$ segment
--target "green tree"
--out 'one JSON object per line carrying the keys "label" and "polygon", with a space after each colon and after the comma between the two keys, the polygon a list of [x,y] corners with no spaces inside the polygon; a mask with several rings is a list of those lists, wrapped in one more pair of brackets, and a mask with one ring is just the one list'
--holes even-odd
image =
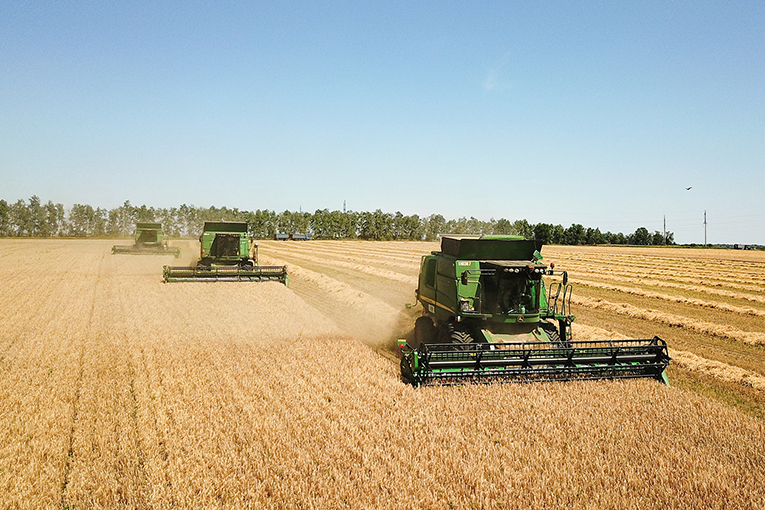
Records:
{"label": "green tree", "polygon": [[108,210],[100,208],[96,208],[93,213],[91,222],[89,236],[104,237],[107,235],[108,221]]}
{"label": "green tree", "polygon": [[33,223],[26,202],[22,199],[18,199],[10,208],[10,220],[12,227],[13,236],[30,236],[33,230]]}
{"label": "green tree", "polygon": [[155,218],[162,226],[163,234],[167,237],[180,237],[180,230],[178,220],[179,216],[177,208],[171,207],[173,208],[167,209],[168,208],[155,209]]}
{"label": "green tree", "polygon": [[587,228],[585,235],[585,244],[592,245],[606,244],[606,239],[604,235],[600,231],[598,228]]}
{"label": "green tree", "polygon": [[26,235],[36,237],[47,236],[44,231],[45,221],[45,211],[41,203],[40,199],[37,195],[33,195],[29,200],[28,208],[29,229]]}
{"label": "green tree", "polygon": [[338,238],[349,239],[354,239],[358,237],[359,219],[359,213],[352,211],[343,212],[335,211],[331,214],[337,218],[337,225],[339,225]]}
{"label": "green tree", "polygon": [[649,245],[651,242],[651,236],[648,230],[644,227],[639,227],[629,238],[629,243],[635,245]]}
{"label": "green tree", "polygon": [[462,234],[478,234],[491,233],[491,229],[488,224],[473,217],[468,218],[462,217],[456,220],[449,220],[446,224],[445,233]]}
{"label": "green tree", "polygon": [[423,220],[426,241],[433,241],[437,240],[440,234],[445,233],[446,221],[442,215],[438,214],[432,214]]}
{"label": "green tree", "polygon": [[199,208],[185,204],[182,204],[178,209],[178,216],[177,221],[179,233],[182,237],[197,237],[201,234],[202,226],[202,215]]}
{"label": "green tree", "polygon": [[44,207],[44,220],[43,235],[48,236],[57,236],[63,233],[65,222],[65,211],[62,204],[55,204],[49,200]]}
{"label": "green tree", "polygon": [[396,211],[391,217],[392,223],[392,239],[397,240],[401,240],[406,238],[404,232],[404,223],[405,217],[400,211]]}
{"label": "green tree", "polygon": [[391,240],[393,237],[393,219],[391,215],[384,213],[379,209],[373,212],[366,212],[360,213],[358,226],[359,230],[359,238],[367,240]]}
{"label": "green tree", "polygon": [[513,224],[508,220],[504,218],[501,218],[495,222],[493,226],[493,234],[502,235],[513,235]]}
{"label": "green tree", "polygon": [[584,227],[580,224],[572,224],[569,228],[565,230],[564,235],[564,244],[569,245],[581,245],[585,243],[585,231]]}
{"label": "green tree", "polygon": [[92,235],[93,231],[93,225],[95,222],[95,211],[90,205],[78,204],[74,204],[69,212],[68,229],[68,235],[75,237],[86,237]]}
{"label": "green tree", "polygon": [[244,221],[248,222],[249,234],[256,239],[271,239],[275,236],[276,230],[276,213],[269,210],[257,210],[253,212],[248,212],[244,214]]}
{"label": "green tree", "polygon": [[552,232],[551,240],[551,244],[559,244],[557,245],[565,244],[565,229],[559,224],[553,227]]}
{"label": "green tree", "polygon": [[540,241],[544,244],[551,244],[553,236],[553,230],[554,228],[552,224],[540,223],[533,226],[533,238]]}
{"label": "green tree", "polygon": [[606,236],[606,242],[610,244],[619,245],[623,245],[628,243],[627,237],[622,233],[615,233],[607,232]]}
{"label": "green tree", "polygon": [[424,237],[424,229],[423,224],[418,215],[411,215],[409,216],[404,216],[396,227],[399,231],[400,239],[409,240],[422,240]]}
{"label": "green tree", "polygon": [[106,229],[109,235],[117,237],[129,237],[133,235],[137,219],[135,207],[131,206],[130,201],[125,201],[121,207],[111,210],[107,214],[107,225]]}
{"label": "green tree", "polygon": [[533,239],[534,235],[533,229],[526,219],[517,220],[513,223],[512,234],[521,236],[525,239]]}
{"label": "green tree", "polygon": [[310,213],[294,212],[286,210],[283,212],[278,214],[276,218],[276,224],[278,232],[290,234],[295,233],[309,233]]}
{"label": "green tree", "polygon": [[378,235],[377,240],[389,240],[393,239],[393,217],[391,214],[385,213],[379,209],[376,209],[373,214],[374,221]]}
{"label": "green tree", "polygon": [[399,210],[392,217],[392,238],[396,240],[421,240],[424,236],[424,229],[423,224],[418,215],[407,216],[403,215]]}
{"label": "green tree", "polygon": [[338,235],[339,226],[334,224],[336,219],[328,209],[324,209],[320,210],[316,210],[310,220],[310,229],[312,237],[318,239],[335,239]]}
{"label": "green tree", "polygon": [[5,237],[9,236],[11,231],[10,228],[11,224],[10,211],[10,207],[4,199],[0,199],[0,237]]}
{"label": "green tree", "polygon": [[156,222],[156,217],[155,210],[146,206],[147,205],[141,205],[140,207],[136,207],[133,212],[134,216],[136,222]]}

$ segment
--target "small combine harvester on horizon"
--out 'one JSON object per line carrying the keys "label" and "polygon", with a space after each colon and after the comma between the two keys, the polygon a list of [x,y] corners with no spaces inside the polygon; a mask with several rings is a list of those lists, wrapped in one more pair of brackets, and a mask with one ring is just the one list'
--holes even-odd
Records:
{"label": "small combine harvester on horizon", "polygon": [[180,255],[180,248],[174,247],[169,247],[167,241],[163,239],[163,235],[161,223],[141,222],[137,222],[135,232],[135,241],[133,245],[114,245],[112,248],[112,254],[146,254],[150,255],[163,254],[173,254],[177,259]]}
{"label": "small combine harvester on horizon", "polygon": [[248,235],[248,225],[244,222],[219,221],[221,222],[204,222],[203,232],[199,239],[200,243],[200,259],[195,266],[182,267],[176,266],[163,266],[163,277],[165,282],[196,281],[212,282],[223,281],[251,282],[278,281],[288,285],[288,276],[286,266],[258,266],[258,246]]}
{"label": "small combine harvester on horizon", "polygon": [[[412,343],[399,339],[402,379],[416,386],[432,383],[451,384],[465,382],[517,381],[522,382],[585,379],[609,379],[649,377],[668,384],[665,371],[670,361],[666,342],[658,337],[640,340],[573,341],[571,327],[575,318],[570,309],[572,287],[566,271],[561,272],[542,262],[542,242],[515,236],[450,236],[442,236],[441,250],[422,257],[416,297],[423,307],[423,315],[416,320]],[[543,276],[559,276],[546,287]]]}

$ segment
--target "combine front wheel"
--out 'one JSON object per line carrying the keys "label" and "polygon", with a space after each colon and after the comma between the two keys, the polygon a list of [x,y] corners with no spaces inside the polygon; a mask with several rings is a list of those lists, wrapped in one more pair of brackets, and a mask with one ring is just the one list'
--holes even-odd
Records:
{"label": "combine front wheel", "polygon": [[404,356],[401,360],[401,365],[400,363],[401,371],[401,375],[404,382],[415,385],[415,380],[413,371],[408,357]]}
{"label": "combine front wheel", "polygon": [[424,343],[425,344],[434,343],[436,336],[436,329],[431,319],[425,316],[421,316],[415,321],[414,339],[412,348],[417,349]]}
{"label": "combine front wheel", "polygon": [[454,330],[451,335],[451,342],[459,344],[468,344],[472,343],[474,339],[470,333],[465,331]]}
{"label": "combine front wheel", "polygon": [[543,324],[541,326],[547,335],[551,344],[555,345],[557,347],[567,347],[566,342],[562,342],[558,331],[555,325],[548,322]]}

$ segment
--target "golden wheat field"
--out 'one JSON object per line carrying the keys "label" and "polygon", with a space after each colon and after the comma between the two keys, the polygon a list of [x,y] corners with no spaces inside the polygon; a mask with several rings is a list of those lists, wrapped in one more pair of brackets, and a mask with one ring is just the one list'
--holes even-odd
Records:
{"label": "golden wheat field", "polygon": [[336,241],[260,242],[261,263],[287,263],[290,273],[290,288],[277,283],[161,283],[162,265],[194,262],[198,243],[178,240],[184,257],[110,255],[111,240],[0,240],[0,508],[277,508],[294,509],[365,508],[612,508],[753,509],[765,507],[765,254],[712,250],[544,247],[545,259],[568,271],[575,288],[576,339],[662,336],[671,346],[670,388],[648,380],[411,388],[401,382],[392,340],[410,333],[419,308],[404,306],[413,302],[420,255],[438,248],[436,243]]}

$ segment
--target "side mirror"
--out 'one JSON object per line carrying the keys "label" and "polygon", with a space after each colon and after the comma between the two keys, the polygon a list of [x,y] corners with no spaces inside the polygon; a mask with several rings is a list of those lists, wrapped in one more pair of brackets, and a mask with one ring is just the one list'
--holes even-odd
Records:
{"label": "side mirror", "polygon": [[562,282],[564,286],[568,283],[568,276],[567,271],[563,271],[562,276],[563,274]]}

